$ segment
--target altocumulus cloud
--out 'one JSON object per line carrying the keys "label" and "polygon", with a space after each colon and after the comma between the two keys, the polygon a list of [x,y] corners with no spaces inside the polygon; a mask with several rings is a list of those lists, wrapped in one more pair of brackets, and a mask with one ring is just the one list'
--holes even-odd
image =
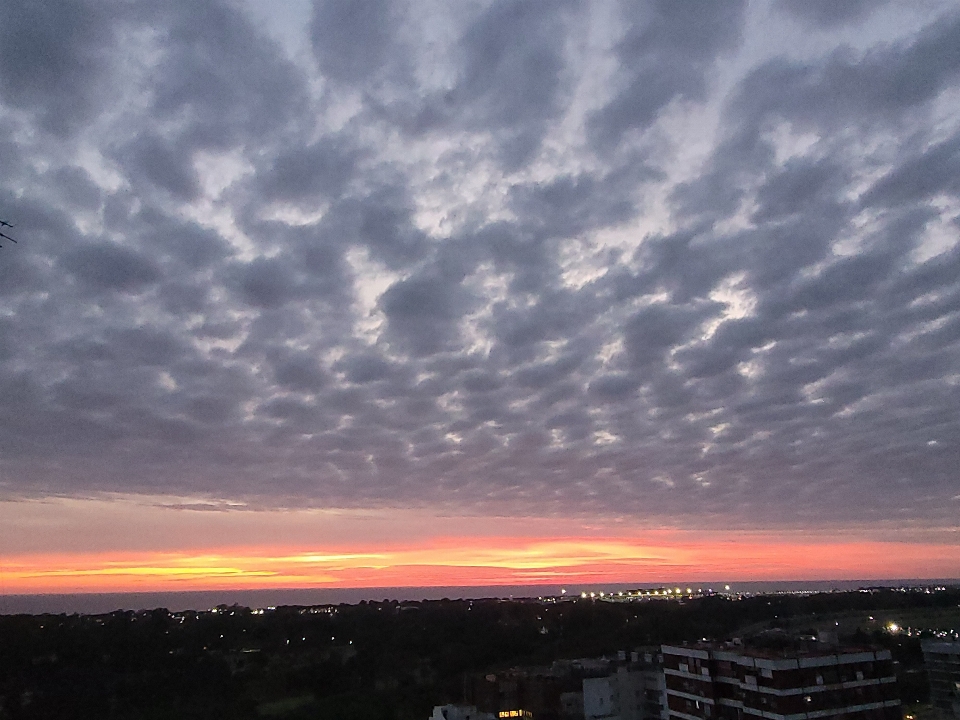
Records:
{"label": "altocumulus cloud", "polygon": [[16,220],[21,244],[0,256],[0,492],[6,498],[123,493],[220,498],[261,506],[438,507],[464,512],[618,515],[706,523],[956,523],[960,433],[960,20],[955,3],[823,2],[530,2],[326,1],[287,7],[285,21],[264,24],[255,2],[8,0],[0,7],[0,212]]}

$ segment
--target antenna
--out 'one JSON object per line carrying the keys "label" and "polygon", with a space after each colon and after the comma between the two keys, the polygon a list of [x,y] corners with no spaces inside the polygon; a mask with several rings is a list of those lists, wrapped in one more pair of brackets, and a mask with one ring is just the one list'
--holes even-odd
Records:
{"label": "antenna", "polygon": [[[16,244],[17,244],[17,240],[6,234],[0,231],[0,237]],[[0,219],[0,228],[12,228],[15,226],[10,223],[4,220]]]}

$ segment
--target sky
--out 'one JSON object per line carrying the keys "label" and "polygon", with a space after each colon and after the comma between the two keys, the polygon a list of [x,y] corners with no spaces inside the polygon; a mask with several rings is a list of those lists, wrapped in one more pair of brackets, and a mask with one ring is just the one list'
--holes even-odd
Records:
{"label": "sky", "polygon": [[0,215],[18,244],[0,243],[0,593],[268,587],[522,584],[528,582],[960,577],[960,9],[950,0],[523,1],[519,0],[8,0],[0,4]]}

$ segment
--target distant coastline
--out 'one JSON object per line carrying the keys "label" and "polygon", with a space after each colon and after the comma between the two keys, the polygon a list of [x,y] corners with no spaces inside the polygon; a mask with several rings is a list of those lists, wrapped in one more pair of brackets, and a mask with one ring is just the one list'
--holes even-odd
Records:
{"label": "distant coastline", "polygon": [[582,592],[624,592],[638,588],[677,587],[722,591],[729,584],[729,592],[750,594],[784,592],[823,591],[847,591],[867,587],[910,587],[938,585],[960,585],[960,579],[872,579],[850,580],[750,581],[719,580],[715,582],[672,581],[659,583],[616,583],[556,585],[342,588],[232,589],[176,592],[99,593],[0,595],[0,614],[98,614],[121,610],[142,610],[162,607],[172,611],[209,609],[222,604],[236,604],[250,608],[287,605],[355,604],[362,601],[385,600],[409,601],[450,599],[509,598],[535,598],[541,596],[560,596],[564,589],[567,596],[577,596]]}

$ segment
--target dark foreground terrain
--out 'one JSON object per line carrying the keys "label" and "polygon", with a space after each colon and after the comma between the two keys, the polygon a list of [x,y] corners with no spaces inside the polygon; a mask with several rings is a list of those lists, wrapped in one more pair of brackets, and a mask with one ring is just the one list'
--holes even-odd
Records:
{"label": "dark foreground terrain", "polygon": [[779,628],[789,633],[813,633],[820,629],[836,629],[851,640],[881,644],[892,649],[899,668],[901,695],[906,703],[925,700],[926,686],[918,637],[960,628],[960,590],[880,590],[810,595],[776,595],[737,599],[715,596],[678,601],[616,602],[580,599],[560,602],[480,600],[405,602],[390,601],[307,608],[290,607],[262,610],[222,606],[214,611],[171,613],[163,609],[95,615],[0,616],[0,718],[254,718],[258,717],[425,720],[434,704],[461,700],[466,675],[524,665],[547,665],[559,658],[592,657],[641,646],[731,637],[744,632],[775,638]]}

